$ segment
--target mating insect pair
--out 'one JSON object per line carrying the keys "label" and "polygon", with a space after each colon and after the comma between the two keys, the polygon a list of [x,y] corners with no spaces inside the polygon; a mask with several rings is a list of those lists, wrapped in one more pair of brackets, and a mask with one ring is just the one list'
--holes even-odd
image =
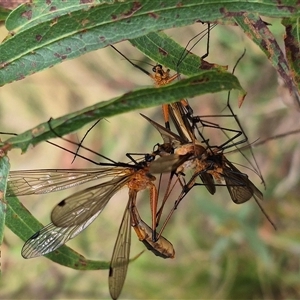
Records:
{"label": "mating insect pair", "polygon": [[[109,284],[112,297],[117,298],[122,288],[125,278],[129,260],[130,242],[130,225],[134,228],[140,240],[157,255],[165,258],[174,256],[174,250],[172,244],[161,235],[162,229],[158,236],[155,231],[160,219],[164,204],[168,198],[168,191],[164,197],[161,207],[157,209],[158,192],[154,182],[155,178],[151,173],[171,172],[171,179],[176,173],[178,181],[184,189],[181,194],[174,202],[174,210],[193,185],[195,177],[199,175],[205,185],[213,195],[215,188],[215,183],[207,181],[218,176],[228,178],[215,156],[211,156],[206,167],[201,170],[195,168],[195,175],[187,184],[181,174],[188,165],[192,166],[195,161],[205,161],[205,157],[201,157],[207,150],[196,141],[190,143],[187,138],[183,138],[154,122],[148,119],[159,131],[163,137],[164,143],[159,145],[156,151],[146,156],[139,162],[133,160],[133,164],[107,162],[99,164],[99,168],[83,170],[44,170],[11,172],[10,178],[9,193],[18,195],[46,193],[81,184],[86,182],[111,177],[111,180],[99,184],[77,193],[61,201],[53,210],[51,216],[52,223],[46,226],[30,238],[25,244],[22,251],[22,255],[27,258],[45,254],[53,251],[77,235],[95,220],[115,193],[126,185],[129,190],[129,197],[113,252],[109,278]],[[136,208],[136,200],[138,192],[144,189],[149,189],[152,215],[152,229],[142,221]],[[187,115],[174,110],[177,119],[171,117],[174,122],[182,118],[187,125],[192,126]],[[232,188],[249,190],[247,180],[232,183]],[[192,127],[184,126],[176,124],[191,136],[194,136]],[[216,164],[221,171],[214,170]],[[172,107],[180,107],[180,102]],[[155,160],[156,155],[162,156]],[[169,221],[166,220],[163,229]]]}
{"label": "mating insect pair", "polygon": [[[160,173],[171,172],[172,177],[175,173],[178,177],[186,168],[193,169],[194,173],[188,182],[182,177],[181,184],[183,188],[182,192],[175,202],[174,206],[161,229],[161,233],[173,212],[177,207],[180,202],[191,188],[196,185],[204,185],[212,195],[215,193],[217,185],[226,185],[232,200],[238,204],[246,202],[253,197],[265,215],[274,227],[275,226],[265,213],[258,201],[263,199],[263,195],[250,180],[247,175],[239,171],[224,155],[224,150],[238,145],[247,143],[248,139],[230,105],[228,96],[227,106],[231,114],[239,128],[235,129],[225,128],[213,123],[204,120],[198,116],[193,116],[193,110],[185,99],[179,101],[168,105],[163,105],[163,112],[165,123],[165,128],[145,117],[160,133],[163,139],[165,145],[171,145],[168,155],[161,157],[152,163],[150,167],[150,173]],[[215,128],[220,131],[228,131],[235,134],[224,142],[218,145],[210,145],[209,140],[201,132],[198,127],[198,123],[203,127]],[[161,65],[155,65],[153,69],[154,74],[143,71],[154,80],[156,86],[161,86],[170,83],[180,75],[176,74],[170,77],[169,70],[164,70]],[[170,131],[170,118],[178,134],[175,134]],[[164,201],[158,215],[158,223],[164,203]],[[202,183],[197,183],[195,178],[200,177]],[[243,138],[238,141],[234,141],[241,136]],[[196,133],[198,133],[200,140],[197,140]],[[257,175],[258,173],[264,183],[263,179],[258,170]],[[129,62],[136,67],[135,63]],[[159,145],[160,149],[164,147]]]}
{"label": "mating insect pair", "polygon": [[[262,195],[249,179],[229,162],[222,153],[227,145],[211,146],[206,138],[198,130],[198,124],[205,124],[204,120],[193,116],[192,110],[185,100],[181,101],[164,107],[166,129],[158,124],[150,121],[159,131],[163,138],[163,143],[158,145],[156,150],[139,161],[132,160],[133,163],[100,163],[98,168],[91,170],[47,170],[43,174],[40,170],[21,173],[19,178],[13,178],[14,173],[11,174],[11,194],[44,193],[61,189],[98,179],[110,178],[112,179],[77,193],[61,201],[53,210],[51,216],[51,223],[32,236],[24,245],[22,253],[24,257],[33,257],[53,251],[77,235],[93,222],[116,192],[124,187],[128,187],[129,197],[113,252],[109,277],[109,284],[112,298],[117,298],[121,291],[125,278],[129,261],[130,245],[130,225],[134,228],[139,238],[152,252],[164,258],[174,257],[174,250],[172,244],[162,236],[162,232],[167,224],[174,210],[192,187],[200,184],[195,181],[198,175],[211,194],[215,193],[217,185],[224,181],[234,202],[240,203],[244,202],[255,196],[261,199]],[[149,201],[151,205],[152,221],[151,227],[142,221],[136,206],[138,192],[145,189],[150,191]],[[171,186],[171,181],[174,177],[181,186],[183,191],[174,200],[174,206],[159,232],[156,232],[165,204],[169,197]],[[158,208],[158,190],[154,183],[155,177],[152,175],[161,173],[171,173],[167,191],[163,197],[162,204]],[[170,82],[169,71],[165,72],[161,66],[157,65],[153,70],[155,74],[154,78],[166,79],[166,83]],[[183,173],[190,168],[194,171],[191,178],[187,181]],[[177,133],[170,132],[169,116],[175,126]],[[201,137],[199,142],[195,135],[196,129]],[[156,159],[156,155],[162,157]],[[224,128],[216,126],[221,130]]]}

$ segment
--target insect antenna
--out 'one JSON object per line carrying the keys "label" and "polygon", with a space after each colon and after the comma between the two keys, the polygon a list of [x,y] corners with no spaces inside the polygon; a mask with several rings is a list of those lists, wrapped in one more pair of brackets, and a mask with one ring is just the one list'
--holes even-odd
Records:
{"label": "insect antenna", "polygon": [[[54,135],[62,140],[63,140],[69,143],[78,147],[76,151],[75,152],[71,150],[65,148],[59,145],[49,141],[47,141],[48,143],[68,152],[72,154],[74,154],[75,158],[77,156],[90,162],[97,165],[101,165],[104,163],[98,162],[97,162],[82,155],[78,153],[78,148],[81,148],[93,154],[109,161],[114,164],[116,164],[117,163],[113,160],[93,150],[88,148],[81,144],[68,139],[59,135],[54,129],[51,125],[52,118],[50,118],[50,119],[48,122],[49,128]],[[84,138],[85,138],[87,134],[85,134]],[[93,128],[94,126],[90,127]],[[97,123],[93,124],[96,125],[96,124]],[[73,160],[72,163],[74,160],[73,158]]]}
{"label": "insect antenna", "polygon": [[101,119],[100,119],[96,121],[86,132],[83,137],[78,144],[78,146],[75,153],[74,157],[71,163],[72,164],[75,160],[78,153],[83,142],[91,130],[99,123]]}
{"label": "insect antenna", "polygon": [[[47,141],[48,143],[65,151],[72,154],[77,157],[79,157],[96,165],[103,166],[122,166],[127,167],[129,166],[138,169],[142,167],[138,162],[131,157],[131,155],[143,155],[145,160],[145,157],[148,161],[149,159],[149,154],[141,153],[126,153],[126,155],[134,164],[129,164],[121,162],[117,162],[111,159],[106,156],[95,151],[89,148],[82,145],[82,140],[80,144],[78,143],[61,136],[55,132],[55,131],[51,126],[51,118],[48,122],[49,127],[52,132],[59,138],[73,145],[77,146],[77,148],[76,152],[75,152],[50,141]],[[89,158],[78,153],[78,151],[79,147],[91,153],[108,161],[107,163],[105,162],[98,162]],[[89,130],[90,131],[95,125],[96,127],[96,122]],[[86,133],[84,137],[86,137],[87,133]]]}
{"label": "insect antenna", "polygon": [[[92,126],[84,136],[80,143],[77,143],[61,136],[57,133],[55,131],[51,126],[51,122],[52,118],[48,121],[49,128],[57,137],[73,145],[78,146],[77,150],[75,152],[57,144],[50,141],[46,141],[47,143],[65,151],[74,155],[74,159],[72,160],[72,164],[77,156],[96,165],[112,165],[101,162],[98,162],[88,158],[78,153],[79,149],[80,148],[81,148],[95,155],[105,159],[109,161],[113,164],[118,164],[115,161],[89,148],[85,147],[82,143],[84,139],[87,135],[90,130],[95,126],[96,126],[96,123]],[[12,133],[0,132],[0,134],[5,134],[9,135],[18,136],[18,134],[14,133]]]}
{"label": "insect antenna", "polygon": [[138,69],[147,75],[151,77],[151,73],[144,69],[138,65],[136,64],[128,58],[120,51],[115,47],[113,45],[109,45],[118,53],[127,61],[134,67]]}

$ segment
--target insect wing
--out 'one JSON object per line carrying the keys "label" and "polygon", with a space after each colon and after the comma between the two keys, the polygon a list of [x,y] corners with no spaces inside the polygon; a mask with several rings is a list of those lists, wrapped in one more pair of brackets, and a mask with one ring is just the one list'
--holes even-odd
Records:
{"label": "insect wing", "polygon": [[254,194],[258,199],[263,200],[263,195],[259,189],[250,181],[247,175],[241,172],[230,162],[223,156],[223,160],[225,161],[224,174],[224,178],[229,192],[232,199],[235,203],[240,204],[248,201]]}
{"label": "insect wing", "polygon": [[164,143],[168,143],[172,144],[173,148],[177,148],[178,147],[182,144],[185,143],[185,140],[182,140],[181,137],[162,126],[154,121],[145,116],[146,115],[141,114],[141,116],[145,118],[151,125],[155,127],[160,134],[164,142]]}
{"label": "insect wing", "polygon": [[175,154],[171,154],[166,156],[160,157],[154,161],[149,164],[149,172],[152,174],[167,173],[171,172],[176,171],[177,167],[181,165],[187,160],[187,156],[182,156]]}
{"label": "insect wing", "polygon": [[260,200],[263,200],[263,195],[261,191],[248,179],[248,184],[251,189],[252,190],[254,195]]}
{"label": "insect wing", "polygon": [[231,172],[225,171],[224,172],[224,177],[226,184],[228,190],[231,197],[232,201],[238,204],[240,204],[248,201],[253,195],[253,193],[250,188],[246,185],[247,183],[242,176],[245,176],[245,174],[238,175]]}
{"label": "insect wing", "polygon": [[116,192],[120,190],[130,179],[129,175],[117,177],[107,182],[105,182],[76,193],[70,196],[58,203],[52,211],[51,216],[51,220],[54,225],[58,227],[62,227],[79,226],[87,220],[97,213],[102,211],[108,202]]}
{"label": "insect wing", "polygon": [[209,192],[210,194],[214,195],[216,191],[216,188],[213,177],[211,174],[204,171],[199,174],[199,176],[205,186]]}
{"label": "insect wing", "polygon": [[109,289],[112,299],[117,299],[120,294],[124,284],[127,272],[129,260],[131,240],[131,222],[129,206],[131,205],[132,201],[135,201],[136,197],[136,192],[130,192],[129,200],[124,212],[124,213],[114,248],[112,256],[111,261],[109,272]]}
{"label": "insect wing", "polygon": [[184,110],[184,108],[181,102],[174,102],[176,103],[169,104],[169,113],[172,120],[175,126],[175,127],[181,138],[186,143],[188,143],[196,140],[192,127],[186,116],[186,114]]}
{"label": "insect wing", "polygon": [[66,227],[58,227],[51,223],[41,229],[28,239],[23,246],[21,253],[24,258],[32,258],[44,255],[49,253],[55,250],[66,243],[68,241],[76,236],[83,230],[93,222],[100,213],[100,211],[94,215],[81,224],[76,226]]}
{"label": "insect wing", "polygon": [[94,180],[109,176],[115,176],[122,173],[123,168],[113,167],[100,167],[102,168],[76,170],[72,169],[55,169],[12,171],[9,173],[7,196],[17,196],[48,193],[72,187]]}

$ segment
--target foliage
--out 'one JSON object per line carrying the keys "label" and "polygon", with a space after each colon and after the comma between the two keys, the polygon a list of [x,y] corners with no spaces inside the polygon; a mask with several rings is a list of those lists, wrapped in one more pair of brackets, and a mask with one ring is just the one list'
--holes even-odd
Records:
{"label": "foliage", "polygon": [[[153,1],[149,0],[131,1],[98,1],[86,4],[73,1],[51,1],[50,6],[47,2],[35,1],[21,5],[7,16],[5,26],[9,32],[0,46],[0,85],[4,86],[65,61],[81,56],[86,53],[126,40],[152,60],[177,71],[177,62],[185,49],[160,30],[184,26],[200,22],[210,22],[228,26],[237,25],[264,53],[283,80],[289,92],[293,93],[295,99],[299,101],[300,79],[299,24],[300,9],[296,1],[206,1],[202,3],[197,0],[179,1]],[[197,279],[193,282],[207,282],[209,277],[215,285],[220,287],[216,293],[222,296],[229,294],[230,277],[226,272],[236,273],[237,283],[234,287],[245,286],[241,281],[256,281],[246,277],[255,269],[262,277],[273,263],[270,250],[258,234],[260,222],[254,219],[249,208],[243,208],[238,212],[226,211],[223,207],[206,200],[197,204],[200,210],[212,217],[213,227],[218,229],[218,241],[214,244],[209,240],[210,236],[192,237],[197,247],[212,248],[212,265],[206,265],[207,268],[215,268],[213,272],[192,272]],[[235,89],[239,91],[241,100],[245,92],[238,79],[223,67],[205,62],[198,55],[188,54],[180,66],[180,73],[189,77],[166,87],[138,89],[106,101],[102,101],[85,107],[51,120],[51,126],[57,133],[62,135],[70,133],[99,118],[105,118],[131,111],[156,106],[183,98]],[[42,226],[16,198],[9,198],[6,203],[0,200],[0,243],[4,228],[4,224],[24,241]],[[45,121],[1,143],[4,150],[19,148],[24,152],[31,146],[55,137]],[[46,256],[52,260],[75,269],[93,270],[107,267],[107,263],[86,259],[65,245],[57,253]],[[279,269],[273,267],[270,278],[259,281],[253,290],[247,291],[254,296],[260,295],[274,296]],[[284,44],[287,56],[286,60],[278,44],[278,37],[273,36],[268,24],[261,19],[266,17],[280,18],[286,30]],[[286,253],[272,252],[275,257],[280,257],[284,266],[288,251],[293,251],[293,245],[285,245]],[[208,225],[201,224],[194,215],[187,226],[198,226],[212,232]],[[231,255],[235,253],[234,247],[244,247],[245,255],[232,260]],[[9,170],[6,157],[1,158],[3,174],[2,179],[6,178]],[[243,270],[244,260],[254,255],[257,263],[247,265],[250,271]],[[243,293],[236,288],[230,295],[234,298],[243,298]],[[189,270],[189,266],[179,259],[178,264],[182,264],[182,272]],[[146,282],[145,290],[151,291],[151,282]],[[286,278],[287,284],[292,284],[294,278]],[[207,286],[203,283],[203,291],[209,293]],[[171,274],[175,267],[169,265]],[[273,244],[282,240],[272,239]],[[142,258],[141,266],[147,267]],[[220,62],[224,66],[228,61]],[[202,259],[197,253],[196,259]],[[203,296],[211,297],[211,293]],[[252,251],[244,245],[249,245]]]}

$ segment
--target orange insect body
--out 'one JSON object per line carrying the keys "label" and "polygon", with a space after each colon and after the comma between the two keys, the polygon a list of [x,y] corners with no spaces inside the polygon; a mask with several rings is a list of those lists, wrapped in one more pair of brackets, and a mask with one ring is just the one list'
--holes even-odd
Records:
{"label": "orange insect body", "polygon": [[134,172],[131,177],[131,180],[127,183],[128,188],[137,192],[145,189],[150,188],[154,185],[153,182],[154,181],[157,179],[147,171],[147,167],[146,169],[142,169]]}
{"label": "orange insect body", "polygon": [[175,251],[172,244],[165,238],[162,236],[156,237],[159,238],[155,241],[153,241],[152,236],[152,229],[141,219],[137,210],[135,206],[130,207],[131,213],[131,225],[134,229],[140,241],[142,241],[147,248],[147,249],[152,251],[154,254],[163,258],[174,258],[175,254]]}

